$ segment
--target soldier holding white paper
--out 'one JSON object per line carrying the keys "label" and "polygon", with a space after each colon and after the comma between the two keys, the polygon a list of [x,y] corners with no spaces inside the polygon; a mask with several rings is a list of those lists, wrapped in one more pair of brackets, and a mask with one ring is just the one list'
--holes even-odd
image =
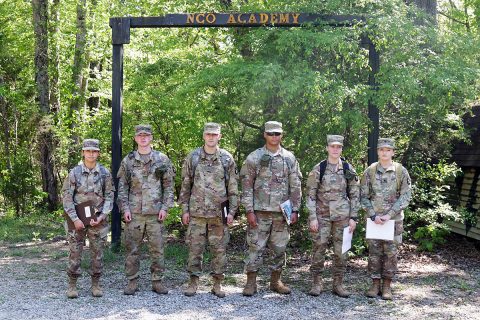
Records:
{"label": "soldier holding white paper", "polygon": [[[73,168],[69,173],[63,184],[62,195],[63,207],[68,217],[73,223],[74,229],[68,231],[68,239],[70,252],[67,273],[69,277],[69,286],[67,292],[67,298],[78,298],[78,292],[76,287],[77,279],[81,275],[80,268],[84,239],[88,236],[91,253],[91,259],[92,295],[100,298],[103,294],[99,281],[102,271],[103,249],[107,236],[107,232],[102,231],[108,228],[107,217],[113,206],[114,189],[110,172],[104,167],[97,162],[100,152],[99,141],[95,139],[84,139],[83,144],[82,153],[83,159],[82,163]],[[92,201],[94,212],[90,212],[92,219],[87,227],[79,218],[74,207],[87,201]]]}
{"label": "soldier holding white paper", "polygon": [[346,267],[346,256],[342,251],[343,236],[344,228],[349,227],[349,232],[353,233],[356,227],[357,216],[359,208],[359,184],[357,175],[353,167],[341,158],[344,137],[339,135],[327,135],[327,148],[328,158],[317,164],[309,174],[307,182],[307,207],[309,211],[310,231],[313,243],[311,272],[313,277],[313,284],[309,294],[313,296],[319,296],[323,288],[322,279],[322,273],[324,269],[325,255],[329,240],[332,236],[334,245],[333,276],[333,285],[332,292],[341,297],[346,297],[350,295],[343,287],[343,278]]}
{"label": "soldier holding white paper", "polygon": [[[367,240],[369,249],[368,269],[372,279],[372,285],[366,294],[369,297],[375,297],[381,292],[383,300],[392,300],[391,283],[393,278],[397,270],[397,260],[398,246],[402,243],[403,221],[404,216],[403,211],[408,205],[411,198],[411,181],[407,170],[400,164],[393,161],[395,144],[393,139],[385,138],[379,138],[377,148],[379,162],[374,163],[364,172],[361,183],[361,205],[367,212],[369,218],[377,224],[383,224],[390,220],[395,220],[394,241],[369,239]],[[381,278],[383,282],[382,288],[380,288]]]}

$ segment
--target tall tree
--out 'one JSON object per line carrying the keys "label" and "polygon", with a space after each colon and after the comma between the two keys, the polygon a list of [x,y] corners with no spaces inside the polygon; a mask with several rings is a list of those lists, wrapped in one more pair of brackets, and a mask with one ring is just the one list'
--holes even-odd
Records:
{"label": "tall tree", "polygon": [[42,117],[40,124],[38,139],[42,177],[42,183],[43,191],[47,193],[47,205],[49,210],[55,210],[58,202],[57,185],[57,181],[55,177],[54,162],[54,136],[51,119],[51,112],[49,102],[50,89],[49,88],[48,65],[48,0],[32,0],[34,33],[35,37],[35,56],[34,60],[35,66],[35,79],[37,90],[37,97]]}

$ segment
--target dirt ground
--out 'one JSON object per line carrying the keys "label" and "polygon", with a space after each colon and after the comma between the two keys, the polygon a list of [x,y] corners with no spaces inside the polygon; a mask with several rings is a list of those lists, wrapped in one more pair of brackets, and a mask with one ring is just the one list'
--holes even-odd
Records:
{"label": "dirt ground", "polygon": [[[135,297],[123,296],[122,291],[126,281],[123,274],[124,253],[115,254],[107,249],[105,255],[105,274],[102,280],[105,293],[103,298],[92,298],[89,292],[88,262],[88,249],[83,264],[85,276],[80,279],[80,299],[70,300],[65,297],[67,278],[65,272],[68,250],[65,240],[60,238],[55,241],[0,245],[0,319],[219,319],[270,319],[274,314],[276,319],[328,319],[332,318],[339,319],[480,319],[480,252],[470,240],[452,234],[447,243],[434,253],[418,253],[414,244],[404,244],[400,254],[398,278],[394,284],[394,301],[367,298],[363,295],[369,284],[366,257],[349,259],[345,285],[354,294],[348,299],[338,298],[330,293],[331,279],[327,271],[325,291],[320,297],[311,297],[306,294],[310,288],[309,253],[290,249],[284,280],[293,288],[293,293],[287,297],[272,293],[268,289],[268,271],[261,272],[259,279],[259,293],[253,298],[242,297],[241,291],[246,279],[242,271],[243,250],[242,245],[230,248],[228,269],[225,281],[226,299],[219,299],[209,294],[211,282],[208,272],[208,263],[205,264],[205,275],[201,279],[199,293],[193,298],[184,297],[181,290],[188,278],[185,268],[186,250],[181,242],[171,240],[165,250],[167,269],[165,279],[171,291],[168,296],[157,296],[150,289],[147,255],[142,263],[140,286],[141,290]],[[206,255],[207,263],[210,255]]]}

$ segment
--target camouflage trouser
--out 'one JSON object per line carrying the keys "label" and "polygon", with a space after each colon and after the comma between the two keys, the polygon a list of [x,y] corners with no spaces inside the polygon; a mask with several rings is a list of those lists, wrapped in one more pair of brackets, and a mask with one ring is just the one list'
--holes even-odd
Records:
{"label": "camouflage trouser", "polygon": [[257,219],[257,227],[255,228],[247,227],[247,243],[249,247],[246,259],[245,260],[245,272],[257,272],[263,263],[263,254],[267,245],[272,250],[274,254],[270,268],[273,271],[281,270],[285,264],[286,260],[286,248],[290,238],[288,226],[281,212],[254,211]]}
{"label": "camouflage trouser", "polygon": [[165,268],[164,259],[164,238],[163,240],[164,229],[163,224],[157,220],[158,216],[156,215],[148,215],[134,214],[131,221],[125,225],[125,242],[127,253],[125,267],[126,276],[129,280],[138,278],[139,274],[140,260],[140,251],[142,242],[145,236],[148,238],[148,244],[151,262],[150,268],[152,281],[161,280],[162,278],[162,274]]}
{"label": "camouflage trouser", "polygon": [[332,271],[333,277],[337,276],[341,276],[345,273],[346,265],[346,254],[342,254],[343,233],[343,229],[348,226],[348,219],[339,221],[331,221],[324,219],[318,219],[319,223],[319,229],[317,233],[310,232],[313,241],[312,256],[312,263],[310,269],[311,273],[316,275],[321,274],[324,269],[325,253],[331,236],[332,237],[334,249],[334,254]]}
{"label": "camouflage trouser", "polygon": [[207,238],[213,258],[211,262],[211,271],[212,275],[216,275],[223,276],[226,266],[226,248],[229,241],[229,235],[228,228],[223,223],[221,218],[211,218],[191,217],[189,223],[185,241],[189,249],[189,253],[187,271],[192,275],[201,276],[203,255]]}
{"label": "camouflage trouser", "polygon": [[78,278],[81,274],[80,267],[85,237],[87,237],[89,241],[91,264],[91,275],[95,277],[101,277],[103,266],[103,249],[105,245],[107,235],[106,228],[108,229],[108,221],[103,221],[99,225],[92,227],[87,226],[84,230],[79,231],[73,230],[68,231],[69,255],[69,259],[67,273],[71,278]]}
{"label": "camouflage trouser", "polygon": [[395,221],[395,236],[393,241],[379,240],[369,239],[367,240],[369,252],[368,266],[368,270],[372,278],[375,279],[385,278],[392,279],[397,271],[397,262],[398,246],[402,243],[403,221]]}

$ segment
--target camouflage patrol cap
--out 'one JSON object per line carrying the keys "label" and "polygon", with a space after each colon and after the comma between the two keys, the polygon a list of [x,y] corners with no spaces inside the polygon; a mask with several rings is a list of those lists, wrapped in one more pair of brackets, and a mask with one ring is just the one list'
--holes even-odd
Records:
{"label": "camouflage patrol cap", "polygon": [[209,122],[204,125],[204,133],[216,134],[220,134],[221,132],[221,128],[220,124],[212,122]]}
{"label": "camouflage patrol cap", "polygon": [[282,124],[281,122],[273,121],[269,121],[264,124],[265,129],[265,132],[269,133],[270,132],[276,132],[283,133]]}
{"label": "camouflage patrol cap", "polygon": [[339,145],[343,146],[344,137],[340,135],[327,135],[327,145]]}
{"label": "camouflage patrol cap", "polygon": [[142,124],[140,125],[135,126],[135,135],[143,134],[147,134],[151,135],[152,134],[152,130],[150,125]]}
{"label": "camouflage patrol cap", "polygon": [[83,141],[83,145],[82,150],[89,150],[100,151],[99,144],[99,140],[95,139],[84,139]]}
{"label": "camouflage patrol cap", "polygon": [[395,143],[394,139],[390,138],[379,138],[378,140],[377,149],[380,148],[388,148],[395,149]]}

